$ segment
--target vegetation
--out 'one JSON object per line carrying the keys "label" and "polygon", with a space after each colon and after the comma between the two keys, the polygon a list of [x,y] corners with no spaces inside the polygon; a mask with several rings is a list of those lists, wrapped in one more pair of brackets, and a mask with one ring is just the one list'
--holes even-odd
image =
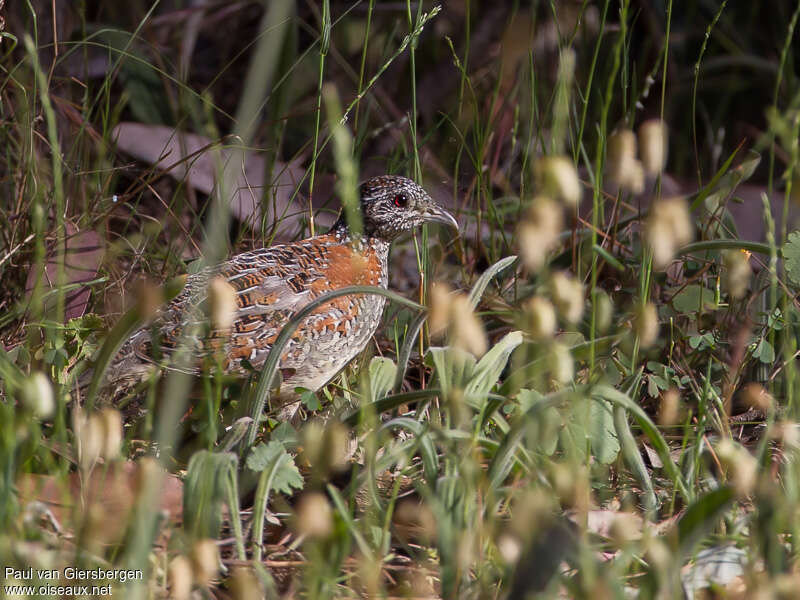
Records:
{"label": "vegetation", "polygon": [[[798,349],[800,326],[800,232],[794,229],[800,190],[800,2],[569,0],[554,2],[290,2],[72,2],[0,2],[0,119],[0,567],[3,576],[6,596],[171,598],[416,597],[468,598],[591,597],[795,597],[800,583],[800,455]],[[236,252],[320,233],[354,197],[356,181],[383,172],[414,177],[458,217],[460,236],[430,226],[394,245],[385,322],[368,350],[320,393],[303,392],[299,420],[280,423],[269,401],[278,354],[246,380],[228,379],[211,360],[202,376],[158,372],[122,404],[97,385],[118,346],[182,286],[179,277]]]}

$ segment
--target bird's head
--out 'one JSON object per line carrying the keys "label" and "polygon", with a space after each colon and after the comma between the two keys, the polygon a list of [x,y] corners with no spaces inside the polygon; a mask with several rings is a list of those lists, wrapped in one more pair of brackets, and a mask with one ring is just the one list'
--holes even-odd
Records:
{"label": "bird's head", "polygon": [[411,180],[401,176],[385,175],[372,178],[363,183],[360,188],[360,200],[363,219],[363,230],[367,236],[380,238],[387,241],[391,241],[401,234],[425,223],[440,223],[458,230],[458,224],[453,216],[436,204],[424,189]]}

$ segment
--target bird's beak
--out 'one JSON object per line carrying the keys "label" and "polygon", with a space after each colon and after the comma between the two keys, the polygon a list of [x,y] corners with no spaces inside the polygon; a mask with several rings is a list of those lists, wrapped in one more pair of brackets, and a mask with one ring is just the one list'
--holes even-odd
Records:
{"label": "bird's beak", "polygon": [[456,230],[459,229],[458,223],[452,215],[435,204],[429,203],[424,210],[422,215],[424,222],[442,224]]}

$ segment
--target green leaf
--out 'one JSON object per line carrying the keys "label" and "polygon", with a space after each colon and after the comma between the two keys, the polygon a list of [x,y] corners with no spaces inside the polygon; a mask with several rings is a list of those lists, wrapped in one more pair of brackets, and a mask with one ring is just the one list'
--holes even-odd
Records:
{"label": "green leaf", "polygon": [[[541,452],[548,456],[552,455],[556,450],[558,442],[558,434],[562,427],[562,419],[560,414],[554,406],[547,406],[536,418],[530,420],[529,426],[535,429],[535,438]],[[536,390],[526,389],[520,389],[517,396],[520,412],[524,414],[529,412],[533,406],[546,400],[545,396]]]}
{"label": "green leaf", "polygon": [[477,361],[473,355],[457,347],[447,346],[449,347],[430,347],[427,356],[430,364],[434,366],[441,390],[445,397],[449,396],[453,390],[463,390],[474,374]]}
{"label": "green leaf", "polygon": [[474,374],[465,389],[465,396],[468,402],[473,402],[482,405],[489,392],[496,383],[505,368],[513,350],[522,343],[523,337],[521,331],[512,331],[505,336],[490,349],[480,360],[476,365]]}
{"label": "green leaf", "polygon": [[508,256],[498,261],[489,267],[478,279],[473,286],[469,294],[469,300],[473,309],[477,306],[491,279],[497,275],[517,260],[517,256]]}
{"label": "green leaf", "polygon": [[624,408],[636,419],[643,432],[649,439],[651,444],[658,454],[664,466],[665,471],[685,500],[692,501],[693,495],[691,489],[686,483],[680,470],[672,458],[669,447],[661,433],[643,409],[626,394],[614,388],[600,383],[592,388],[593,397],[600,397]]}
{"label": "green leaf", "polygon": [[392,390],[395,380],[397,372],[397,366],[391,359],[384,357],[373,357],[370,362],[368,370],[369,382],[370,402],[375,402],[385,396]]}
{"label": "green leaf", "polygon": [[700,311],[702,309],[716,309],[715,295],[712,290],[697,284],[693,284],[687,286],[678,292],[672,299],[672,305],[679,313],[692,313]]}
{"label": "green leaf", "polygon": [[761,160],[761,156],[757,152],[750,150],[747,154],[746,158],[736,167],[727,172],[720,178],[718,186],[715,191],[707,196],[705,200],[706,208],[712,213],[716,211],[720,203],[724,201],[741,183],[751,177]]}
{"label": "green leaf", "polygon": [[800,287],[800,231],[794,231],[789,234],[786,243],[782,246],[782,251],[786,273],[789,280],[795,287]]}
{"label": "green leaf", "polygon": [[609,402],[595,397],[591,403],[590,431],[592,452],[595,458],[602,464],[609,464],[616,460],[620,447],[613,416],[612,406]]}
{"label": "green leaf", "polygon": [[690,337],[689,342],[691,348],[701,350],[707,348],[714,348],[716,344],[713,333],[709,332],[701,335],[694,335]]}
{"label": "green leaf", "polygon": [[305,408],[309,411],[317,411],[321,409],[321,404],[315,392],[305,389],[300,388],[296,388],[296,391],[300,390],[300,397],[301,401]]}
{"label": "green leaf", "polygon": [[222,522],[222,506],[227,498],[227,485],[230,477],[236,478],[237,456],[232,453],[213,453],[206,450],[201,450],[193,455],[189,462],[183,492],[184,527],[188,534],[195,539],[218,537]]}
{"label": "green leaf", "polygon": [[734,499],[734,494],[732,488],[728,486],[722,486],[705,494],[692,503],[678,522],[677,526],[678,532],[679,548],[683,557],[691,554],[697,544],[717,526],[720,520],[728,510]]}
{"label": "green leaf", "polygon": [[298,441],[297,432],[291,424],[287,422],[282,422],[271,432],[270,439],[281,443],[285,447],[292,447],[297,445]]}
{"label": "green leaf", "polygon": [[759,341],[753,351],[753,357],[758,359],[761,362],[767,364],[772,364],[775,360],[775,352],[773,347],[767,340],[762,338]]}
{"label": "green leaf", "polygon": [[286,494],[291,494],[293,488],[302,490],[303,480],[292,458],[285,449],[282,443],[277,441],[271,441],[265,444],[261,443],[253,448],[246,461],[247,467],[256,472],[262,472],[268,469],[275,469],[272,482],[271,488]]}

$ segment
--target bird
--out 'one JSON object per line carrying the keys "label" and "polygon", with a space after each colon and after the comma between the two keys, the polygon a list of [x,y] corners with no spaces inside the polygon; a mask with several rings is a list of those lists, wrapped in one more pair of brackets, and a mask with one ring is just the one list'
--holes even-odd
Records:
{"label": "bird", "polygon": [[[343,211],[327,233],[292,242],[247,251],[188,276],[181,292],[157,311],[152,323],[143,325],[128,337],[110,364],[104,386],[117,396],[144,380],[154,368],[170,369],[169,360],[192,323],[197,334],[188,339],[194,360],[188,371],[200,373],[203,357],[218,356],[224,373],[245,376],[262,367],[279,333],[297,311],[326,292],[357,284],[388,288],[390,246],[397,237],[426,223],[437,223],[458,230],[458,223],[452,215],[438,205],[421,186],[404,176],[384,175],[368,179],[360,187],[361,233],[355,233]],[[277,397],[282,400],[281,419],[291,419],[299,406],[297,388],[317,391],[333,379],[347,364],[364,350],[380,325],[386,297],[374,294],[345,295],[323,303],[303,320],[284,348],[277,367],[283,379]],[[233,299],[226,327],[208,323],[209,291],[221,283]]]}

